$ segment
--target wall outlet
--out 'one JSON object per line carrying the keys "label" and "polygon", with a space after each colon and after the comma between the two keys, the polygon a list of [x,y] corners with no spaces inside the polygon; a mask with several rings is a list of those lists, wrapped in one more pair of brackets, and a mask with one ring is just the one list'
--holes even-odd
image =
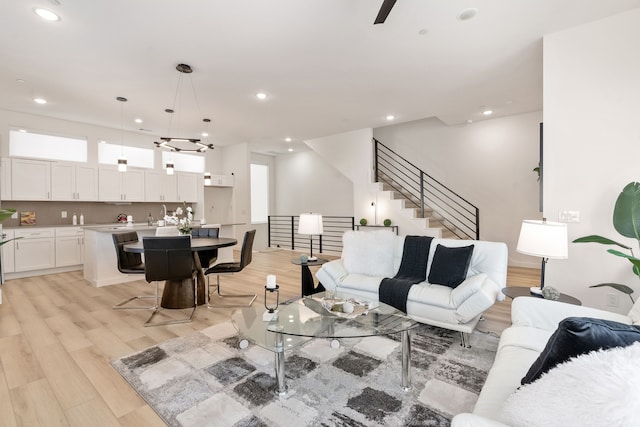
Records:
{"label": "wall outlet", "polygon": [[66,217],[67,219],[67,211],[61,211],[61,218],[65,219]]}
{"label": "wall outlet", "polygon": [[609,294],[608,292],[607,297],[606,305],[610,307],[617,307],[619,306],[619,302],[618,295],[610,293]]}

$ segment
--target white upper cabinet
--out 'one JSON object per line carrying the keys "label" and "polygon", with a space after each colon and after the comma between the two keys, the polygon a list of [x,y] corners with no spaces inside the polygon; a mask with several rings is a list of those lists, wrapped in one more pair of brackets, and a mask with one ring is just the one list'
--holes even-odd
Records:
{"label": "white upper cabinet", "polygon": [[93,201],[98,199],[98,177],[97,168],[91,166],[62,163],[53,163],[51,167],[51,188],[52,200],[78,201]]}
{"label": "white upper cabinet", "polygon": [[0,180],[0,196],[2,200],[12,200],[11,187],[11,160],[8,158],[2,158],[0,165],[0,173],[1,171]]}
{"label": "white upper cabinet", "polygon": [[99,167],[99,201],[123,201],[134,202],[145,201],[145,176],[143,171],[139,170],[129,170],[126,172],[119,172],[116,168],[104,167]]}
{"label": "white upper cabinet", "polygon": [[177,173],[176,176],[177,176],[178,202],[197,202],[197,183],[198,175],[193,174],[189,173]]}
{"label": "white upper cabinet", "polygon": [[168,175],[165,173],[154,171],[145,171],[145,200],[149,202],[178,202],[177,179],[177,175]]}
{"label": "white upper cabinet", "polygon": [[234,176],[232,175],[212,175],[211,178],[211,184],[205,186],[222,187],[233,187],[234,183]]}
{"label": "white upper cabinet", "polygon": [[51,162],[22,159],[11,159],[11,188],[12,200],[51,200],[51,182],[50,178],[51,172]]}

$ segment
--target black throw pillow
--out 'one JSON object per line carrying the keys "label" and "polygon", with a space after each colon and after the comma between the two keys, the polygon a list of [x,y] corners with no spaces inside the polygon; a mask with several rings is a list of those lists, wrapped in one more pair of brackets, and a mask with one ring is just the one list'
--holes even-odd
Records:
{"label": "black throw pillow", "polygon": [[549,339],[544,349],[521,381],[522,386],[533,382],[557,365],[579,355],[588,353],[594,350],[628,346],[640,340],[640,327],[602,319],[579,317],[569,317],[560,322],[558,328]]}
{"label": "black throw pillow", "polygon": [[465,280],[472,256],[474,245],[459,247],[446,247],[438,244],[435,251],[428,277],[428,282],[432,284],[439,284],[455,288]]}

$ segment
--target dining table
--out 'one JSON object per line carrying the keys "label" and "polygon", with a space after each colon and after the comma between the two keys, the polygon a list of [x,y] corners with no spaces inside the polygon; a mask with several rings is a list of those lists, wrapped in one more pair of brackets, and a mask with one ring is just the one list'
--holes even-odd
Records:
{"label": "dining table", "polygon": [[[193,255],[194,266],[197,272],[197,305],[207,304],[204,269],[200,262],[200,258],[197,253],[203,251],[216,249],[233,246],[239,242],[234,238],[225,238],[195,237],[191,236],[191,248]],[[190,279],[184,280],[167,280],[163,289],[161,304],[161,308],[174,309],[180,309],[193,307],[194,295],[194,285]],[[145,254],[142,240],[137,242],[125,244],[122,249],[126,252],[139,253]]]}

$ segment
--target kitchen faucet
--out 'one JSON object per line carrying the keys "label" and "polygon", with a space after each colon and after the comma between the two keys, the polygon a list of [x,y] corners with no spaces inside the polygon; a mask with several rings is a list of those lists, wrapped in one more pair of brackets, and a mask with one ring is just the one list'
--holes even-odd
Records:
{"label": "kitchen faucet", "polygon": [[163,209],[163,214],[162,219],[164,219],[167,215],[167,209],[165,204],[162,205]]}

